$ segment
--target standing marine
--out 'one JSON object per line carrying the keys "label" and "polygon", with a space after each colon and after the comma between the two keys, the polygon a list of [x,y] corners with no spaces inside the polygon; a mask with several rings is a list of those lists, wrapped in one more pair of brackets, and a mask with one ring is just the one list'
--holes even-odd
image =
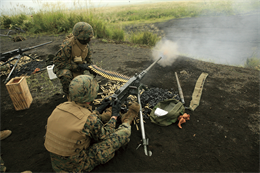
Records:
{"label": "standing marine", "polygon": [[94,34],[93,29],[91,25],[85,22],[79,22],[74,25],[73,30],[72,32],[73,36],[64,40],[65,41],[61,44],[60,48],[53,59],[54,67],[54,72],[60,80],[61,83],[63,87],[63,91],[67,96],[68,98],[69,89],[69,85],[72,79],[77,76],[83,74],[85,70],[89,70],[88,66],[93,63],[91,57],[91,53],[92,55],[90,48],[89,43]]}
{"label": "standing marine", "polygon": [[[135,102],[130,105],[126,114],[120,115],[121,103],[118,101],[113,103],[111,108],[111,101],[104,99],[101,104],[96,110],[92,111],[90,104],[97,96],[99,85],[93,77],[88,75],[79,75],[72,80],[69,86],[69,101],[68,101],[57,106],[49,117],[47,121],[45,140],[44,146],[50,153],[52,167],[55,172],[88,172],[94,169],[95,166],[106,163],[114,157],[115,153],[121,146],[125,146],[130,140],[131,130],[131,123],[138,114],[140,108],[139,104]],[[116,129],[116,122],[119,115],[121,116],[122,124]],[[104,124],[103,120],[107,120],[108,122]]]}

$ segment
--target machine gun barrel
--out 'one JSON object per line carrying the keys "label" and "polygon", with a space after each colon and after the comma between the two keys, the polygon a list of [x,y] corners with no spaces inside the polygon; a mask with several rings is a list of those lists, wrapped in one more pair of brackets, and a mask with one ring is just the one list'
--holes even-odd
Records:
{"label": "machine gun barrel", "polygon": [[48,42],[34,46],[27,48],[21,50],[24,52],[38,47],[43,46],[47,44],[52,43],[52,41],[50,41]]}
{"label": "machine gun barrel", "polygon": [[[6,79],[5,82],[6,83],[8,82],[11,76],[11,75],[15,69],[17,65],[17,64],[21,58],[22,57],[24,56],[23,52],[39,47],[50,43],[53,41],[50,41],[48,42],[34,46],[28,48],[22,49],[17,49],[4,53],[5,54],[0,53],[0,60],[3,61],[7,61],[0,66],[7,64],[8,63],[9,63],[15,59],[16,59],[16,62]],[[8,59],[13,56],[16,56],[11,59],[9,61]],[[33,59],[33,58],[28,55],[26,56],[28,56]]]}
{"label": "machine gun barrel", "polygon": [[151,68],[162,58],[160,57],[159,59],[154,62],[146,69],[142,71],[139,75],[135,74],[135,76],[131,77],[121,88],[115,91],[115,93],[111,96],[113,100],[117,100],[117,99],[121,101],[122,102],[126,100],[126,99],[129,95],[133,95],[137,96],[138,94],[138,88],[140,85],[140,81]]}
{"label": "machine gun barrel", "polygon": [[147,72],[159,61],[162,57],[159,58],[154,62],[146,69],[143,71],[138,75],[139,79],[142,79]]}
{"label": "machine gun barrel", "polygon": [[21,54],[26,51],[28,51],[35,48],[51,43],[53,42],[51,41],[48,42],[34,46],[22,49],[19,48],[14,50],[3,53],[0,53],[0,60],[3,61],[7,61],[9,58],[19,54]]}

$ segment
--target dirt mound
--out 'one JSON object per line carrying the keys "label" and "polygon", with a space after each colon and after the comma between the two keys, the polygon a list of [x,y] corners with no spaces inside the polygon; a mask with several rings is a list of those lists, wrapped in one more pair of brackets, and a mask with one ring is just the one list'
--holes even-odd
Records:
{"label": "dirt mound", "polygon": [[[132,124],[132,133],[130,142],[125,150],[120,149],[112,160],[95,168],[93,172],[187,172],[191,171],[204,172],[259,172],[259,100],[258,96],[259,90],[259,71],[237,67],[209,63],[180,56],[172,65],[165,67],[156,64],[145,77],[142,82],[151,88],[156,87],[169,90],[178,91],[174,72],[178,73],[187,106],[188,106],[197,80],[202,72],[207,72],[208,76],[204,85],[200,104],[194,112],[187,110],[191,117],[189,121],[182,125],[182,129],[178,128],[177,123],[163,128],[146,120],[145,129],[153,154],[150,158],[144,155],[143,146],[136,150],[141,138],[141,132]],[[1,85],[1,130],[8,129],[12,130],[12,135],[1,142],[1,153],[8,172],[20,172],[26,170],[30,170],[34,172],[52,172],[49,154],[44,147],[45,126],[48,117],[56,106],[66,100],[63,96],[60,83],[57,79],[50,81],[46,71],[32,75],[27,80],[32,95],[34,99],[29,109],[20,111],[15,111],[3,81]],[[113,44],[94,39],[91,43],[93,50],[94,63],[107,70],[115,71],[130,76],[139,73],[152,63],[150,49],[130,46],[126,44]],[[29,38],[21,42],[13,42],[7,38],[1,38],[1,52],[8,51],[19,47],[24,48],[53,40],[51,44],[35,49],[28,53],[36,53],[44,62],[49,54],[55,54],[60,43],[65,37],[42,36],[37,38]],[[97,79],[103,80],[101,76]]]}

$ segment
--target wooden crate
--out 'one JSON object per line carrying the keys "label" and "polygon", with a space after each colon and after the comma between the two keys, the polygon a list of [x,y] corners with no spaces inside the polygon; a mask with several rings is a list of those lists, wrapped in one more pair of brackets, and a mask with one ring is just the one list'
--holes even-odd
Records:
{"label": "wooden crate", "polygon": [[33,99],[32,98],[30,91],[27,84],[26,79],[25,77],[14,77],[16,78],[12,78],[6,85],[7,90],[15,108],[15,110],[22,110],[27,109],[29,108],[31,104]]}

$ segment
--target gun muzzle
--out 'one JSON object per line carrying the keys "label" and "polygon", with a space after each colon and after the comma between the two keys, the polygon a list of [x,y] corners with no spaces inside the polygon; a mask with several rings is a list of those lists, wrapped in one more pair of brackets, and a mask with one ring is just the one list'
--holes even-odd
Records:
{"label": "gun muzzle", "polygon": [[161,57],[159,58],[149,66],[146,70],[146,72],[150,70],[150,68],[151,68],[163,57]]}

